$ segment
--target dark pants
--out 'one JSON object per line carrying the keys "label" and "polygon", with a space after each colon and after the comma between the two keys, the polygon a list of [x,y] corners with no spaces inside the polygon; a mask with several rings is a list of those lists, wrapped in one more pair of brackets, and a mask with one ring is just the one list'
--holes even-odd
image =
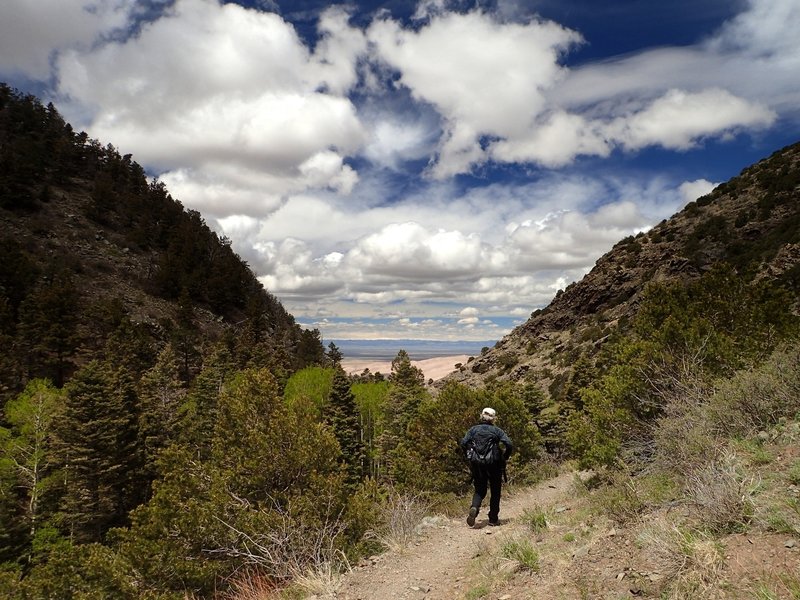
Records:
{"label": "dark pants", "polygon": [[471,506],[475,507],[479,509],[486,495],[488,486],[491,493],[488,517],[490,522],[498,522],[499,515],[502,481],[502,464],[485,466],[470,464],[475,491],[473,497]]}

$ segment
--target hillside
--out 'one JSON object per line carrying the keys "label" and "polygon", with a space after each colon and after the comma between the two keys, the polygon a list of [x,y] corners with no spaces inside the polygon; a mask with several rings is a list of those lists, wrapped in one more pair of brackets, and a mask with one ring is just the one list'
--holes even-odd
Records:
{"label": "hillside", "polygon": [[643,294],[651,283],[694,281],[719,263],[727,263],[749,281],[768,279],[792,291],[795,303],[800,297],[800,143],[776,152],[687,206],[682,211],[648,231],[622,240],[597,261],[593,269],[582,279],[561,290],[546,308],[534,311],[529,319],[502,339],[489,351],[472,359],[445,379],[479,387],[493,381],[536,382],[556,396],[570,376],[572,365],[582,356],[593,356],[614,333],[624,333],[637,310]]}
{"label": "hillside", "polygon": [[0,84],[0,256],[0,342],[7,351],[0,360],[0,394],[19,392],[30,378],[46,376],[62,386],[81,365],[103,354],[110,339],[122,335],[130,357],[126,360],[140,373],[150,366],[159,349],[169,341],[184,347],[184,380],[198,373],[203,348],[221,339],[240,340],[239,361],[246,362],[261,346],[293,369],[316,357],[322,355],[317,333],[303,332],[277,300],[263,288],[245,262],[232,250],[230,241],[215,234],[196,211],[185,210],[160,182],[149,179],[133,158],[74,131],[53,108]]}

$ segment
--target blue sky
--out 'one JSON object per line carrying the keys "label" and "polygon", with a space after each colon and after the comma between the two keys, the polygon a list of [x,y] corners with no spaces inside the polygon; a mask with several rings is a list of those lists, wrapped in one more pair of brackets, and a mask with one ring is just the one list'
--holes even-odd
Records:
{"label": "blue sky", "polygon": [[498,339],[588,270],[619,239],[651,227],[753,162],[800,138],[800,6],[796,0],[548,0],[336,2],[261,0],[224,4],[216,0],[5,0],[0,6],[0,79],[54,103],[74,126],[132,156],[188,207],[201,211],[210,226],[233,240],[234,247],[302,325],[319,328],[326,339],[369,338],[477,340]]}

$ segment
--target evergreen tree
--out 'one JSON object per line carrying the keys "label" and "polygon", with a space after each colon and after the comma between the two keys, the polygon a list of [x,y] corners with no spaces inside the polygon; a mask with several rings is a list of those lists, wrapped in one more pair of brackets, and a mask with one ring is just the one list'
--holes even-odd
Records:
{"label": "evergreen tree", "polygon": [[359,415],[349,379],[343,369],[339,366],[335,370],[332,389],[327,408],[326,420],[330,425],[338,441],[347,468],[348,478],[348,483],[354,486],[363,479],[365,471],[365,450],[361,432]]}
{"label": "evergreen tree", "polygon": [[313,365],[322,365],[324,362],[325,354],[321,339],[320,333],[318,329],[302,329],[299,333],[297,341],[296,362],[296,370]]}
{"label": "evergreen tree", "polygon": [[234,371],[233,357],[225,346],[217,346],[206,361],[201,371],[194,380],[180,411],[179,439],[181,444],[190,447],[199,458],[207,458],[210,452],[214,429],[217,418],[218,400],[224,384]]}
{"label": "evergreen tree", "polygon": [[20,323],[18,329],[18,346],[23,349],[27,362],[28,377],[43,376],[51,378],[58,387],[62,387],[70,370],[71,358],[78,344],[77,332],[78,294],[71,277],[65,272],[59,272],[44,279],[41,283],[20,305]]}
{"label": "evergreen tree", "polygon": [[58,449],[65,474],[66,488],[62,509],[70,538],[77,542],[89,542],[102,541],[108,528],[124,523],[128,510],[132,508],[140,455],[136,447],[137,422],[131,384],[123,374],[113,372],[96,361],[92,361],[78,372],[67,387],[67,396],[64,415],[56,428],[59,440]]}
{"label": "evergreen tree", "polygon": [[343,355],[339,349],[334,342],[330,342],[328,346],[328,350],[326,354],[328,360],[332,366],[336,367],[340,366],[342,361]]}
{"label": "evergreen tree", "polygon": [[178,308],[175,327],[171,334],[172,344],[180,361],[181,376],[184,381],[190,381],[193,377],[195,363],[199,355],[196,345],[198,340],[198,334],[192,301],[187,288],[183,288],[178,301]]}
{"label": "evergreen tree", "polygon": [[157,476],[156,460],[161,451],[175,440],[180,407],[185,391],[181,382],[177,355],[169,343],[159,354],[155,365],[145,373],[139,383],[140,414],[139,423],[139,436],[142,444],[145,476],[151,482]]}
{"label": "evergreen tree", "polygon": [[390,478],[394,477],[396,457],[404,452],[403,444],[407,437],[407,429],[409,423],[416,413],[418,407],[427,394],[424,382],[424,374],[419,368],[412,365],[410,358],[405,350],[400,350],[392,362],[392,371],[390,377],[391,386],[389,397],[386,404],[385,421],[380,441],[381,458],[386,468],[387,474]]}

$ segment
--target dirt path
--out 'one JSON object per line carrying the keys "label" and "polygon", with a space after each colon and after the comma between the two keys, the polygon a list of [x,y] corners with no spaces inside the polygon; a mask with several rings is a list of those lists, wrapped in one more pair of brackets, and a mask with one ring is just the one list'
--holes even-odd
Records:
{"label": "dirt path", "polygon": [[[500,527],[488,527],[484,506],[473,529],[466,525],[466,504],[464,518],[453,519],[441,518],[416,544],[400,553],[388,552],[380,556],[370,565],[356,568],[343,578],[334,597],[338,600],[452,600],[464,597],[474,584],[470,581],[474,557],[487,553],[527,527],[519,518],[527,508],[537,505],[545,509],[552,508],[567,499],[572,489],[573,474],[567,473],[534,486],[504,494],[501,506]],[[499,596],[509,600],[514,596]]]}

